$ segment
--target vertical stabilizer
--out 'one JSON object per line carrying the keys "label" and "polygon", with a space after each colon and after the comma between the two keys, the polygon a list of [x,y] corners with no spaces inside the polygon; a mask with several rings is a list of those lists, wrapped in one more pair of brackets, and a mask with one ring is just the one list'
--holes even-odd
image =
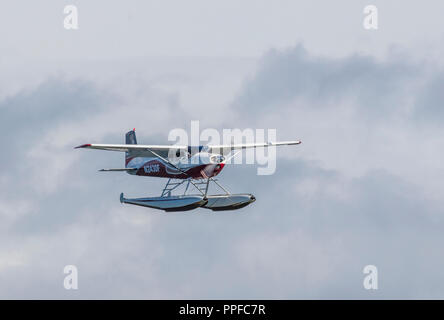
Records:
{"label": "vertical stabilizer", "polygon": [[[135,129],[132,130],[126,133],[125,138],[125,143],[128,144],[133,144],[131,145],[137,144]],[[133,156],[132,156],[131,152],[126,152],[125,155],[125,167],[127,167],[128,163],[132,160]]]}

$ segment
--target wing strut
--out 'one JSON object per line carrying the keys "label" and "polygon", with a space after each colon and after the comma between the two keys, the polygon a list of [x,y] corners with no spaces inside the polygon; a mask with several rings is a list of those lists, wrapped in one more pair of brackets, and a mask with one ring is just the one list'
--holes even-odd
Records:
{"label": "wing strut", "polygon": [[[155,152],[149,149],[147,149],[155,155],[162,160],[166,162],[175,168],[182,173],[188,176],[189,176],[187,173],[177,166],[171,162],[167,159],[161,156]],[[199,189],[195,182],[192,181],[192,179],[189,179],[189,182],[195,186],[199,191],[200,192],[206,197],[208,189],[209,181],[209,179],[207,179],[205,192],[201,192],[203,191]],[[169,183],[168,181],[167,185],[167,187]]]}

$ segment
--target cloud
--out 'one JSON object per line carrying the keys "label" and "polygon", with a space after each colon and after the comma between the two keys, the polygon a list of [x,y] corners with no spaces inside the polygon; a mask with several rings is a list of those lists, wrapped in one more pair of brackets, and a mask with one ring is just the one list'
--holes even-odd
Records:
{"label": "cloud", "polygon": [[284,50],[271,50],[262,59],[262,63],[254,78],[246,83],[236,102],[241,107],[252,105],[263,111],[272,111],[275,106],[292,100],[296,98],[303,98],[313,103],[313,107],[321,108],[340,103],[345,99],[353,101],[360,106],[360,112],[365,111],[367,116],[373,112],[380,115],[380,117],[399,110],[393,101],[398,99],[400,94],[408,93],[410,88],[414,87],[423,75],[422,65],[412,64],[397,57],[391,57],[386,61],[379,61],[372,57],[357,54],[343,58],[318,57],[309,54],[302,45]]}
{"label": "cloud", "polygon": [[5,166],[1,170],[19,163],[19,157],[22,157],[37,140],[58,127],[67,121],[78,121],[92,113],[96,113],[100,107],[100,100],[105,98],[100,96],[100,91],[92,87],[87,82],[79,81],[68,81],[61,79],[51,79],[39,85],[37,88],[28,89],[24,89],[17,94],[6,98],[0,102],[0,108],[2,115],[0,122],[1,133],[0,137],[2,145],[7,146],[9,151],[5,155],[3,159]]}
{"label": "cloud", "polygon": [[[383,61],[358,55],[338,59],[317,57],[299,46],[281,51],[273,51],[264,57],[255,74],[247,78],[237,94],[218,117],[217,108],[204,109],[221,96],[221,101],[230,101],[219,88],[246,74],[234,68],[212,69],[199,68],[199,60],[178,72],[179,79],[195,79],[193,83],[169,81],[168,75],[150,78],[149,71],[142,72],[134,79],[125,72],[117,72],[109,82],[54,78],[0,101],[2,144],[9,147],[0,174],[0,226],[0,297],[13,298],[442,298],[443,259],[437,249],[441,245],[442,214],[441,152],[438,126],[429,127],[438,106],[441,71],[425,64],[390,57]],[[303,144],[294,148],[278,148],[277,172],[270,176],[257,176],[254,166],[227,166],[218,179],[233,192],[252,192],[258,200],[242,210],[218,214],[202,209],[184,213],[166,213],[120,204],[118,198],[120,191],[132,196],[158,194],[164,181],[145,179],[122,174],[98,174],[96,168],[122,166],[122,154],[72,149],[76,144],[91,142],[120,142],[127,128],[140,127],[139,141],[165,143],[168,131],[176,127],[186,128],[192,118],[201,114],[204,122],[227,128],[252,126],[278,129],[278,139],[301,137]],[[363,289],[363,266],[375,263],[380,273],[379,292],[369,293]],[[69,263],[79,267],[79,290],[75,292],[63,290],[63,267]],[[420,121],[414,116],[422,107],[431,114]],[[198,95],[201,85],[215,95]],[[208,80],[208,75],[217,82],[212,86]]]}

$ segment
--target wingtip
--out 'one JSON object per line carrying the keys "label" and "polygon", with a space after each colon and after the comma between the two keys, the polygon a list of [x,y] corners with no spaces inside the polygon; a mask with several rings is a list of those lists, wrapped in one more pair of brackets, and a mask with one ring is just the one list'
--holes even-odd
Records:
{"label": "wingtip", "polygon": [[79,146],[78,146],[73,149],[75,149],[84,148],[91,147],[91,144],[84,144]]}

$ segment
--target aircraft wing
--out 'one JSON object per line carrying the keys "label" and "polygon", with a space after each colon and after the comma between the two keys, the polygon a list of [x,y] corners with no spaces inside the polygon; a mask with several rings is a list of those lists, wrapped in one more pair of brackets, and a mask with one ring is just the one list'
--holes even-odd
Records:
{"label": "aircraft wing", "polygon": [[[75,148],[82,148],[113,151],[130,152],[135,156],[156,157],[160,156],[166,158],[169,156],[170,149],[174,152],[181,150],[187,151],[190,147],[186,146],[170,145],[149,145],[127,144],[84,144]],[[250,143],[242,144],[220,145],[209,145],[204,148],[210,153],[227,154],[234,150],[238,150],[250,148],[264,147],[288,145],[296,145],[301,144],[301,141],[296,140],[296,141],[271,142],[263,143]]]}
{"label": "aircraft wing", "polygon": [[208,146],[208,148],[209,152],[214,153],[224,154],[225,155],[229,153],[234,150],[238,150],[250,148],[267,147],[273,146],[292,145],[297,145],[302,143],[301,141],[297,140],[295,141],[287,141],[277,142],[255,143],[236,144],[228,145],[216,145]]}
{"label": "aircraft wing", "polygon": [[168,154],[171,149],[175,151],[180,150],[187,150],[188,146],[156,145],[148,145],[126,144],[84,144],[74,148],[82,148],[102,150],[112,151],[129,152],[136,156],[154,157],[155,156],[160,155],[164,157],[168,157]]}

